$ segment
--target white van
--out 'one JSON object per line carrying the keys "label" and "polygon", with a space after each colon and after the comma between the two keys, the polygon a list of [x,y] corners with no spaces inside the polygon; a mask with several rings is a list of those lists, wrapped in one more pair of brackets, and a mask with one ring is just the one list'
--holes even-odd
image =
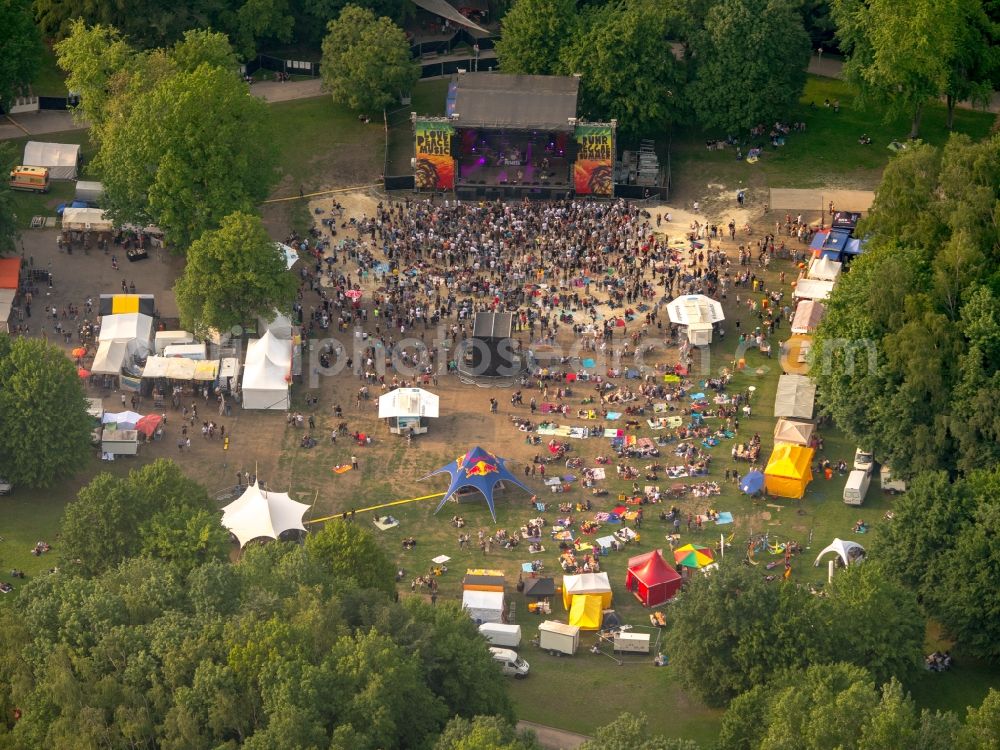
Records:
{"label": "white van", "polygon": [[860,470],[852,470],[849,475],[843,493],[843,503],[858,506],[862,505],[869,487],[871,476],[868,471]]}
{"label": "white van", "polygon": [[530,666],[525,660],[519,657],[517,653],[512,650],[503,648],[491,647],[490,652],[495,662],[500,665],[503,674],[520,679],[527,677]]}
{"label": "white van", "polygon": [[899,478],[893,477],[890,467],[883,465],[880,471],[880,483],[882,491],[892,494],[896,494],[906,492],[907,488],[907,484],[905,480]]}
{"label": "white van", "polygon": [[856,450],[852,469],[865,471],[871,473],[874,460],[872,453],[865,451],[858,447]]}

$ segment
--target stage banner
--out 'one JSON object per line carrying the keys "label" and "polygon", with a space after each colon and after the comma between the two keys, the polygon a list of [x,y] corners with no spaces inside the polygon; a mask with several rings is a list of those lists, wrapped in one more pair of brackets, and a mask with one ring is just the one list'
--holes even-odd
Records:
{"label": "stage banner", "polygon": [[609,196],[613,194],[613,170],[614,150],[613,127],[609,124],[586,124],[575,126],[575,139],[578,147],[574,167],[574,182],[576,195],[596,195]]}
{"label": "stage banner", "polygon": [[454,128],[447,122],[424,120],[415,120],[415,154],[416,158],[415,175],[415,188],[422,190],[450,190],[454,188],[455,176],[455,164],[452,154],[452,139],[454,135]]}

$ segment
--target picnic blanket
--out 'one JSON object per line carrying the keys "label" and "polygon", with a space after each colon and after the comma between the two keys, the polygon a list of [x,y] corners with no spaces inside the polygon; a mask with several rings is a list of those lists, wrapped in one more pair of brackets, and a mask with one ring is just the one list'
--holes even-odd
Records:
{"label": "picnic blanket", "polygon": [[580,439],[585,439],[589,437],[589,428],[583,427],[571,427],[565,437]]}
{"label": "picnic blanket", "polygon": [[668,406],[665,402],[654,403],[653,409],[654,413],[666,413],[668,410]]}
{"label": "picnic blanket", "polygon": [[380,517],[374,520],[374,525],[379,529],[383,531],[399,526],[399,520],[391,517]]}
{"label": "picnic blanket", "polygon": [[627,511],[627,507],[624,505],[617,505],[612,511],[612,513],[620,517]]}
{"label": "picnic blanket", "polygon": [[605,468],[601,467],[597,467],[590,470],[594,480],[606,480],[606,473]]}
{"label": "picnic blanket", "polygon": [[570,541],[573,539],[573,535],[572,531],[568,529],[565,529],[557,532],[552,532],[552,538],[557,541]]}
{"label": "picnic blanket", "polygon": [[337,474],[343,474],[351,470],[352,466],[349,464],[345,464],[343,465],[339,465],[332,468],[332,471]]}
{"label": "picnic blanket", "polygon": [[545,486],[557,486],[561,484],[562,480],[558,477],[550,477],[544,481]]}
{"label": "picnic blanket", "polygon": [[614,541],[614,537],[610,535],[595,539],[596,544],[600,546],[603,549],[610,549]]}
{"label": "picnic blanket", "polygon": [[608,411],[606,418],[609,420],[615,420],[619,419],[623,414],[619,412]]}
{"label": "picnic blanket", "polygon": [[612,438],[612,439],[624,436],[624,430],[620,429],[605,428],[604,433],[604,438]]}
{"label": "picnic blanket", "polygon": [[596,364],[595,360],[592,358],[586,358],[581,361],[583,367],[586,368],[591,369],[595,368]]}
{"label": "picnic blanket", "polygon": [[646,450],[653,451],[657,450],[656,446],[652,439],[647,437],[643,437],[638,439],[636,444],[638,448]]}
{"label": "picnic blanket", "polygon": [[716,525],[721,525],[733,523],[734,520],[731,512],[720,512],[716,520]]}
{"label": "picnic blanket", "polygon": [[593,520],[597,523],[603,523],[608,522],[610,518],[610,514],[607,512],[602,511],[595,513]]}
{"label": "picnic blanket", "polygon": [[558,405],[553,403],[545,402],[540,405],[539,410],[541,413],[546,414],[560,410]]}

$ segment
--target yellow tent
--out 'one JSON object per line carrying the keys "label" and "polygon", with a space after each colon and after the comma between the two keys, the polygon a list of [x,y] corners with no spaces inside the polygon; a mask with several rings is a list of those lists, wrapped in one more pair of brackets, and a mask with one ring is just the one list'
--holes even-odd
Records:
{"label": "yellow tent", "polygon": [[610,608],[612,599],[612,591],[607,572],[589,573],[564,576],[563,581],[562,593],[565,610],[570,611],[574,599],[580,595],[599,595],[604,608]]}
{"label": "yellow tent", "polygon": [[765,470],[765,488],[768,493],[775,496],[798,499],[802,497],[808,484],[812,480],[811,465],[814,449],[804,446],[780,442],[776,443]]}
{"label": "yellow tent", "polygon": [[568,620],[569,625],[578,627],[582,630],[594,631],[600,629],[602,622],[603,614],[602,595],[577,595],[573,598]]}

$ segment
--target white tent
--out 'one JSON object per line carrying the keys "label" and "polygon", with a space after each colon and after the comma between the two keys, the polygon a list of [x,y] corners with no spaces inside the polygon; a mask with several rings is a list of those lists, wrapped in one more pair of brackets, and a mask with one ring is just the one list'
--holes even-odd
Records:
{"label": "white tent", "polygon": [[796,283],[793,297],[800,299],[824,300],[829,297],[836,282],[831,281],[806,278],[799,278]]}
{"label": "white tent", "polygon": [[810,422],[804,422],[781,418],[777,420],[774,430],[774,436],[775,442],[793,443],[799,445],[808,446],[813,433],[815,429],[815,425]]}
{"label": "white tent", "polygon": [[236,500],[223,508],[222,524],[234,534],[242,547],[252,539],[264,537],[277,539],[284,531],[295,529],[305,531],[301,518],[310,506],[291,499],[288,494],[265,491],[255,482]]}
{"label": "white tent", "polygon": [[825,306],[820,302],[813,300],[802,300],[796,307],[791,326],[791,330],[793,334],[803,334],[810,333],[814,331],[825,314]]}
{"label": "white tent", "polygon": [[469,615],[477,624],[488,623],[499,623],[503,621],[504,603],[504,593],[499,591],[488,591],[464,590],[462,607],[467,610]]}
{"label": "white tent", "polygon": [[687,326],[687,335],[691,344],[700,346],[711,344],[713,324],[724,320],[724,313],[720,303],[704,295],[685,295],[670,302],[667,307],[669,319],[672,323]]}
{"label": "white tent", "polygon": [[23,165],[28,166],[45,167],[49,169],[50,179],[55,180],[71,180],[76,178],[78,169],[80,145],[76,144],[66,144],[32,141],[27,141],[24,151]]}
{"label": "white tent", "polygon": [[102,374],[119,375],[128,352],[128,343],[124,341],[102,341],[99,345],[90,371],[95,374]]}
{"label": "white tent", "polygon": [[7,332],[9,329],[9,319],[11,314],[13,302],[16,290],[12,289],[0,289],[0,332]]}
{"label": "white tent", "polygon": [[153,320],[150,316],[139,313],[124,313],[101,317],[101,327],[98,339],[99,342],[109,341],[118,342],[135,342],[135,349],[143,356],[149,353],[153,335]]}
{"label": "white tent", "polygon": [[286,263],[286,267],[289,271],[299,259],[298,251],[286,244],[282,243],[274,243],[281,251],[284,256]]}
{"label": "white tent", "polygon": [[97,208],[72,208],[66,207],[63,212],[61,222],[63,231],[80,231],[111,232],[113,228],[113,223],[106,212]]}
{"label": "white tent", "polygon": [[270,322],[261,317],[258,322],[258,330],[262,335],[269,332],[278,339],[287,340],[291,340],[293,335],[293,326],[292,321],[286,316],[276,311],[275,316]]}
{"label": "white tent", "polygon": [[825,257],[815,258],[809,264],[807,275],[809,279],[833,281],[837,280],[842,270],[842,263]]}
{"label": "white tent", "polygon": [[859,562],[865,557],[865,549],[857,542],[835,538],[832,543],[820,552],[816,559],[814,566],[818,566],[822,557],[831,552],[836,553],[844,563],[845,566],[849,566],[853,562]]}
{"label": "white tent", "polygon": [[120,413],[105,412],[102,417],[102,424],[116,424],[121,430],[134,429],[138,422],[142,417],[142,415],[132,411],[118,412]]}
{"label": "white tent", "polygon": [[268,331],[262,338],[250,341],[244,366],[243,381],[243,407],[247,409],[287,409],[289,405],[289,390],[288,386],[292,354],[292,342],[279,339]]}
{"label": "white tent", "polygon": [[411,417],[422,417],[439,418],[439,396],[420,388],[398,388],[379,397],[378,404],[378,418]]}
{"label": "white tent", "polygon": [[809,377],[796,374],[782,374],[779,379],[774,405],[774,417],[781,417],[811,420],[813,414],[816,386]]}

